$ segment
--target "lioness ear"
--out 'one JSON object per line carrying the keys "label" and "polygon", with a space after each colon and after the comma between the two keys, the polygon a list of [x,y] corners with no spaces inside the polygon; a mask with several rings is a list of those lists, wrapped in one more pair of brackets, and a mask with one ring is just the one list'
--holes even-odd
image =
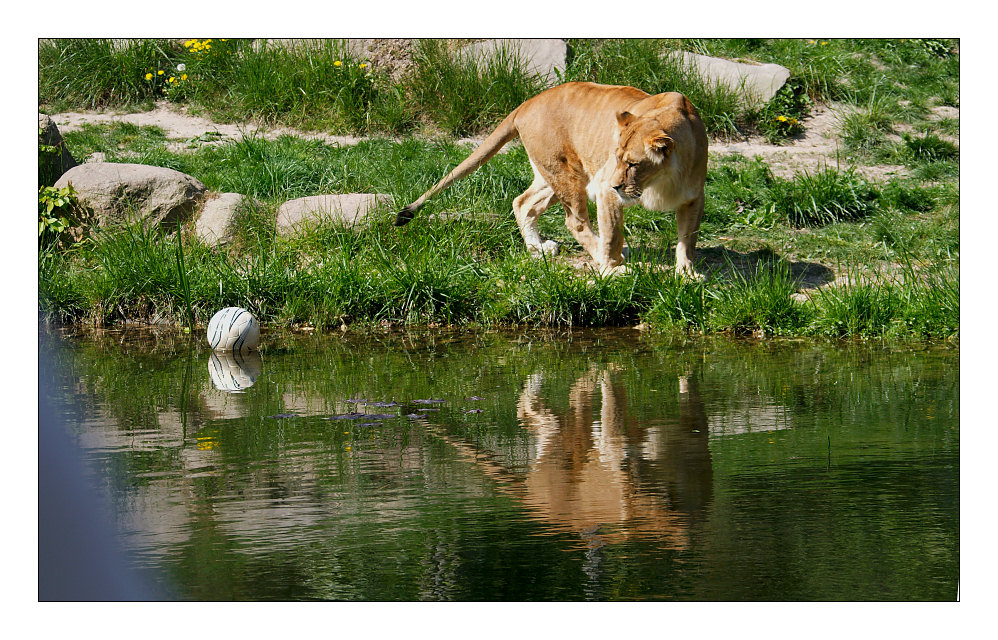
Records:
{"label": "lioness ear", "polygon": [[636,118],[631,112],[624,111],[617,114],[616,118],[617,118],[618,125],[622,128],[627,126],[631,122]]}
{"label": "lioness ear", "polygon": [[663,132],[659,132],[647,138],[645,142],[646,150],[650,158],[660,163],[674,149],[675,145],[674,140]]}

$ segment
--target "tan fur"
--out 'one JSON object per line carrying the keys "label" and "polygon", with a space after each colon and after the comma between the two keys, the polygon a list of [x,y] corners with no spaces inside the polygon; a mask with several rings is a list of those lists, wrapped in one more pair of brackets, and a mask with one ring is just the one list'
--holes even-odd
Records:
{"label": "tan fur", "polygon": [[[520,136],[531,163],[535,177],[530,187],[512,202],[517,223],[530,252],[555,253],[557,244],[540,239],[536,219],[557,201],[564,205],[567,228],[603,271],[615,271],[623,264],[623,207],[639,203],[653,210],[676,210],[678,235],[676,271],[694,276],[693,263],[697,233],[703,213],[708,145],[705,129],[693,104],[679,92],[651,95],[631,87],[569,82],[545,91],[523,103],[505,118],[484,143],[450,173],[397,215],[396,225],[406,224],[428,199],[480,167],[510,141]],[[592,230],[587,201],[596,201],[599,236]]]}

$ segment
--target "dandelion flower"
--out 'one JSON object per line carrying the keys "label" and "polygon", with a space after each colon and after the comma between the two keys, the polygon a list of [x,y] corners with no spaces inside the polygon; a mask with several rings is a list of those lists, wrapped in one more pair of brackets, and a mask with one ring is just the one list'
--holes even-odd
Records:
{"label": "dandelion flower", "polygon": [[362,63],[358,66],[362,69],[366,68],[369,65],[366,63]]}
{"label": "dandelion flower", "polygon": [[819,44],[823,45],[827,45],[828,43],[828,41],[823,41]]}
{"label": "dandelion flower", "polygon": [[158,70],[157,73],[157,75],[161,76],[164,75],[164,71],[162,70]]}
{"label": "dandelion flower", "polygon": [[176,78],[174,76],[170,76],[168,80],[169,83],[174,83],[176,82]]}
{"label": "dandelion flower", "polygon": [[777,120],[781,122],[786,122],[788,117],[781,115],[777,117]]}
{"label": "dandelion flower", "polygon": [[184,72],[186,69],[186,65],[183,63],[181,63],[177,65],[177,71],[182,72]]}
{"label": "dandelion flower", "polygon": [[337,60],[333,62],[334,66],[339,67],[343,64],[342,63],[340,60]]}
{"label": "dandelion flower", "polygon": [[145,74],[145,79],[147,80],[151,80],[153,76],[153,74],[152,73],[149,73]]}
{"label": "dandelion flower", "polygon": [[180,78],[182,81],[187,79],[188,77],[186,73],[183,73]]}

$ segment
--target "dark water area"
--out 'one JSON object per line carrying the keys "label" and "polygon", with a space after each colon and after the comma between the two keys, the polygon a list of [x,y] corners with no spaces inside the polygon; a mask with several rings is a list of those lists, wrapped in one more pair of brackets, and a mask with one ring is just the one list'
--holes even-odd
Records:
{"label": "dark water area", "polygon": [[145,332],[112,332],[96,336],[41,336],[42,380],[60,429],[82,450],[88,476],[112,509],[111,527],[132,568],[154,589],[180,600],[519,601],[632,600],[731,601],[955,601],[959,582],[959,348],[878,343],[681,340],[647,337],[630,330],[304,337],[264,336],[265,353],[241,357],[211,355],[202,341]]}

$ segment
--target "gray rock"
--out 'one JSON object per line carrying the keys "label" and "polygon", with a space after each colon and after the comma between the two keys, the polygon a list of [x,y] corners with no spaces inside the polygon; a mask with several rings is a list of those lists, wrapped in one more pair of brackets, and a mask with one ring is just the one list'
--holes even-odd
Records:
{"label": "gray rock", "polygon": [[59,189],[71,183],[77,192],[79,202],[86,214],[99,225],[137,219],[153,225],[175,225],[178,220],[182,222],[192,217],[199,199],[206,193],[206,186],[192,177],[172,169],[147,165],[103,162],[79,165],[64,173],[54,185]]}
{"label": "gray rock", "polygon": [[207,199],[195,223],[195,235],[208,245],[217,245],[231,242],[234,231],[234,223],[237,215],[244,207],[252,204],[246,196],[236,193],[221,193]]}
{"label": "gray rock", "polygon": [[781,65],[773,64],[750,64],[681,51],[664,54],[682,61],[683,65],[689,65],[707,80],[726,86],[741,93],[749,106],[757,106],[767,103],[782,88],[790,76],[790,71]]}
{"label": "gray rock", "polygon": [[56,153],[39,153],[39,181],[46,185],[54,183],[64,173],[78,164],[67,148],[56,124],[48,115],[39,114],[38,121],[39,133],[39,144],[56,147]]}
{"label": "gray rock", "polygon": [[504,48],[515,56],[520,57],[524,63],[526,71],[539,75],[550,85],[559,81],[555,69],[563,73],[566,65],[567,44],[563,39],[490,39],[470,44],[463,48],[462,52],[483,60],[494,55]]}
{"label": "gray rock", "polygon": [[383,194],[350,193],[346,194],[323,195],[304,197],[286,202],[280,206],[277,216],[277,231],[281,234],[292,233],[304,226],[312,226],[324,221],[333,220],[349,226],[355,226],[363,222],[369,213],[382,204],[386,204],[392,201],[390,196]]}

